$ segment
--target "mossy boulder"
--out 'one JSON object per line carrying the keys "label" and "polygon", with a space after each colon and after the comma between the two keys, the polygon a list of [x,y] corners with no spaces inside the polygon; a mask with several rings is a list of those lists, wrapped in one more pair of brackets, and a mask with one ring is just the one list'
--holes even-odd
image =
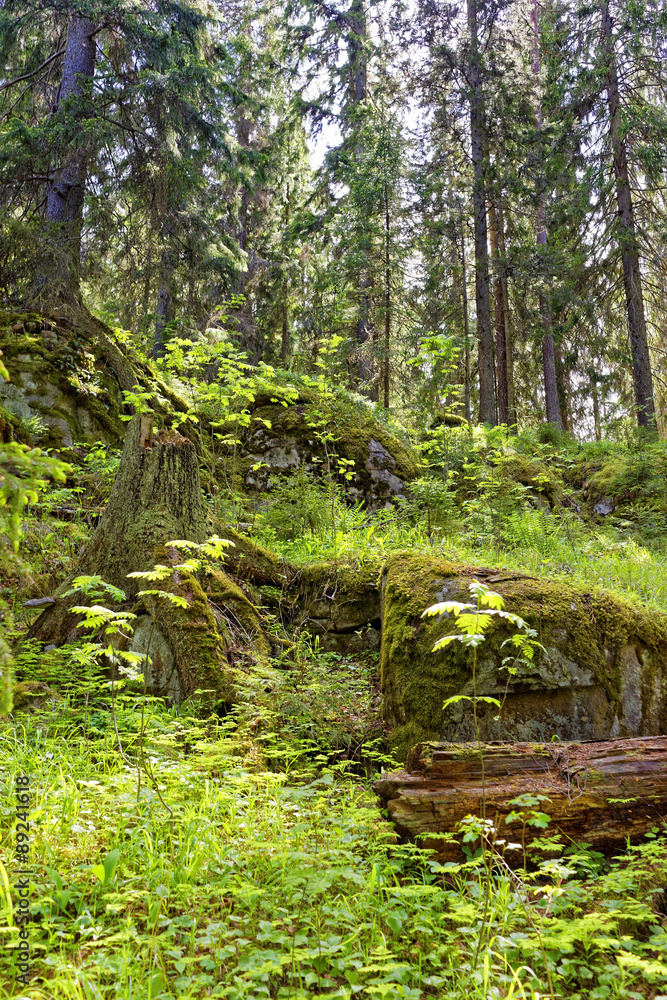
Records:
{"label": "mossy boulder", "polygon": [[316,563],[298,571],[291,585],[292,600],[298,609],[297,624],[317,638],[321,649],[348,655],[357,654],[378,649],[380,644],[381,609],[380,586],[380,566],[373,564],[364,566],[327,563]]}
{"label": "mossy boulder", "polygon": [[234,470],[247,490],[260,492],[269,490],[279,477],[291,474],[301,468],[315,475],[339,471],[334,456],[353,462],[351,478],[344,483],[346,493],[353,499],[363,500],[370,508],[377,508],[404,494],[405,486],[417,475],[418,455],[410,443],[397,435],[375,415],[368,405],[351,397],[322,400],[313,392],[307,392],[286,404],[261,397],[256,402],[247,427],[241,433],[241,443]]}
{"label": "mossy boulder", "polygon": [[0,313],[0,348],[11,378],[11,382],[0,381],[0,401],[5,411],[11,415],[20,436],[38,440],[40,444],[63,448],[80,441],[100,440],[116,444],[122,440],[124,428],[119,418],[122,404],[122,394],[116,373],[103,361],[91,340],[79,334],[62,322],[34,313],[22,314]]}
{"label": "mossy boulder", "polygon": [[14,685],[12,694],[13,698],[12,712],[27,712],[48,711],[54,713],[63,706],[63,699],[61,695],[44,683],[39,681],[22,681]]}
{"label": "mossy boulder", "polygon": [[[68,448],[77,443],[100,440],[113,445],[121,445],[127,428],[120,415],[133,412],[123,401],[123,392],[139,388],[154,393],[153,409],[159,414],[188,411],[188,404],[158,378],[149,366],[140,361],[116,337],[113,331],[87,312],[80,310],[76,315],[0,312],[0,350],[11,381],[0,380],[0,435],[6,440],[15,437],[28,442],[59,449]],[[198,431],[186,420],[180,431],[201,450]]]}
{"label": "mossy boulder", "polygon": [[[413,744],[422,740],[466,741],[476,737],[470,700],[442,709],[444,700],[454,695],[495,697],[503,708],[478,703],[480,737],[485,740],[595,739],[662,734],[667,726],[667,616],[623,601],[609,594],[544,579],[468,567],[409,554],[393,556],[383,571],[381,670],[385,720],[392,729],[392,746],[404,756]],[[504,597],[506,609],[525,619],[536,631],[545,651],[536,653],[532,664],[515,663],[516,673],[509,673],[503,662],[511,651],[501,645],[513,631],[503,623],[494,622],[476,653],[476,686],[473,682],[473,651],[456,642],[434,654],[431,649],[438,638],[456,632],[452,616],[421,619],[424,608],[444,600],[468,601],[470,580],[481,580]]]}

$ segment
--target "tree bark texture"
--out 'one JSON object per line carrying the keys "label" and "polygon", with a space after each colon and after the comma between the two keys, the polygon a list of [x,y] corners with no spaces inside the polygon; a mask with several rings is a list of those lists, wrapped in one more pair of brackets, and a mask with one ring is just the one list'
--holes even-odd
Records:
{"label": "tree bark texture", "polygon": [[[363,161],[365,151],[361,140],[359,114],[362,106],[368,95],[368,60],[366,51],[368,30],[364,0],[353,0],[347,13],[348,37],[348,62],[349,68],[347,113],[349,126],[352,130],[355,159],[359,162]],[[356,278],[358,307],[354,333],[357,342],[356,361],[358,387],[371,398],[377,399],[378,388],[375,383],[372,360],[372,354],[375,335],[372,313],[372,295],[373,279],[369,268],[362,266]]]}
{"label": "tree bark texture", "polygon": [[507,352],[505,322],[506,313],[501,276],[501,271],[503,264],[500,259],[499,248],[499,214],[492,198],[489,203],[490,233],[491,252],[494,280],[493,287],[497,385],[497,415],[499,424],[509,425],[509,402],[507,368]]}
{"label": "tree bark texture", "polygon": [[[542,289],[539,296],[542,333],[542,360],[546,414],[547,422],[552,424],[559,430],[564,430],[558,399],[555,352],[552,330],[552,318],[550,298],[547,290]],[[541,177],[539,181],[538,203],[536,223],[536,241],[538,246],[546,249],[547,241],[545,193],[543,189],[543,182]],[[537,0],[533,0],[532,14],[534,37],[534,55],[533,72],[537,80],[540,72],[539,35]],[[542,111],[540,98],[537,113],[537,132],[542,133]]]}
{"label": "tree bark texture", "polygon": [[510,426],[516,428],[517,418],[515,398],[514,379],[513,335],[510,314],[509,297],[506,262],[507,256],[505,237],[505,220],[502,199],[500,199],[497,206],[498,224],[497,233],[499,256],[501,262],[500,275],[500,284],[504,317],[505,353],[508,404],[508,419]]}
{"label": "tree bark texture", "polygon": [[609,132],[612,151],[618,213],[617,224],[618,241],[621,253],[627,316],[633,368],[633,383],[637,421],[639,426],[655,431],[655,412],[652,375],[647,335],[638,244],[628,166],[626,142],[623,134],[618,71],[613,38],[613,25],[608,2],[602,2],[602,31],[605,60],[605,77],[609,118]]}
{"label": "tree bark texture", "polygon": [[667,736],[593,742],[488,744],[435,743],[418,745],[411,751],[404,770],[383,774],[374,786],[399,833],[406,839],[415,839],[447,858],[461,858],[459,844],[447,843],[429,835],[456,832],[462,819],[470,814],[492,820],[498,838],[530,844],[532,837],[545,834],[518,819],[506,824],[505,816],[522,808],[511,804],[513,799],[526,793],[549,796],[538,808],[552,818],[547,833],[562,833],[564,845],[581,840],[606,853],[624,848],[628,838],[638,839],[656,826],[663,826],[667,812]]}
{"label": "tree bark texture", "polygon": [[[64,597],[76,576],[97,576],[125,591],[129,606],[139,615],[137,632],[162,656],[165,668],[177,673],[178,683],[169,687],[176,700],[192,695],[197,688],[205,688],[221,694],[228,689],[227,650],[231,646],[223,608],[232,606],[234,619],[243,621],[244,631],[255,639],[260,652],[264,645],[256,609],[222,571],[207,572],[201,580],[191,571],[174,569],[172,578],[163,583],[127,578],[130,572],[151,570],[155,564],[179,566],[186,557],[166,542],[179,539],[202,543],[210,533],[201,492],[197,454],[194,445],[175,431],[154,431],[151,416],[136,416],[129,423],[119,470],[107,507],[98,527],[73,572],[56,591],[56,602],[45,610],[30,629],[29,638],[60,645],[81,634],[71,607],[88,603],[82,592]],[[187,599],[187,608],[177,607],[166,598],[153,595],[137,597],[139,590],[166,590]],[[169,679],[163,676],[156,687],[159,694]],[[222,608],[223,621],[216,619],[215,607]]]}
{"label": "tree bark texture", "polygon": [[461,235],[461,256],[462,278],[461,289],[465,344],[464,349],[464,416],[470,426],[472,422],[470,383],[470,340],[467,283],[466,255],[465,250],[465,236],[462,222]]}
{"label": "tree bark texture", "polygon": [[560,412],[562,427],[565,432],[572,432],[572,422],[570,401],[571,397],[569,380],[567,367],[562,355],[561,342],[554,342],[554,354],[557,392],[558,404]]}
{"label": "tree bark texture", "polygon": [[[162,252],[160,262],[156,308],[156,318],[154,335],[153,356],[156,359],[164,356],[166,347],[165,338],[165,331],[168,325],[174,318],[173,289],[173,276],[174,270],[172,256],[168,247],[165,247]],[[167,239],[171,233],[166,233]]]}
{"label": "tree bark texture", "polygon": [[84,121],[91,116],[91,93],[96,59],[95,26],[90,19],[79,14],[73,14],[69,23],[56,113],[71,119],[78,133],[48,182],[44,219],[51,227],[44,235],[49,244],[42,255],[31,296],[34,300],[44,302],[60,300],[73,301],[78,300],[79,284],[79,267],[83,207],[90,152],[90,140],[86,137]]}
{"label": "tree bark texture", "polygon": [[383,376],[384,390],[383,404],[385,409],[389,409],[390,389],[390,359],[392,312],[391,277],[390,248],[390,215],[389,194],[385,184],[384,198],[385,206],[385,291],[384,342]]}
{"label": "tree bark texture", "polygon": [[475,247],[475,277],[479,378],[480,393],[479,408],[479,421],[493,426],[496,422],[496,406],[493,343],[490,314],[489,271],[487,221],[486,215],[485,138],[484,104],[481,69],[481,57],[478,40],[477,0],[467,0],[467,16],[470,39],[468,75],[471,133],[471,146],[473,173],[473,204]]}

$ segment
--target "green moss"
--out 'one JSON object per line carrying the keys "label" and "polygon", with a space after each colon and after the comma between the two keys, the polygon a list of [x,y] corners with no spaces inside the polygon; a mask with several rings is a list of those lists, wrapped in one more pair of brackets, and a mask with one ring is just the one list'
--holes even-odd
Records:
{"label": "green moss", "polygon": [[315,591],[323,592],[327,590],[342,594],[348,599],[358,599],[363,597],[370,591],[379,591],[381,565],[379,561],[361,566],[355,563],[344,564],[331,562],[322,562],[309,564],[295,572],[295,578],[300,585],[301,589],[309,588]]}
{"label": "green moss", "polygon": [[174,605],[163,598],[148,597],[144,599],[147,607],[168,642],[177,664],[183,698],[191,697],[198,688],[213,692],[215,698],[229,700],[231,695],[231,679],[225,652],[225,644],[219,631],[217,622],[204,590],[194,575],[185,571],[180,573],[178,582],[172,584],[172,592],[187,598],[188,606],[184,608]]}
{"label": "green moss", "polygon": [[73,441],[104,438],[113,444],[122,440],[126,428],[119,417],[122,400],[117,378],[88,338],[53,319],[36,313],[24,314],[2,313],[0,317],[0,347],[12,381],[4,390],[7,410],[16,411],[26,419],[32,416],[41,417],[47,429],[39,435],[40,444],[60,447],[67,429]]}
{"label": "green moss", "polygon": [[552,505],[557,502],[563,490],[563,484],[552,468],[521,453],[514,453],[503,458],[500,468],[500,473],[503,478],[526,487],[544,496]]}
{"label": "green moss", "polygon": [[389,560],[384,571],[381,665],[382,688],[384,697],[383,715],[392,728],[391,745],[396,751],[405,749],[406,741],[418,734],[418,740],[438,739],[445,721],[442,704],[445,699],[459,690],[469,680],[470,672],[466,651],[456,644],[445,651],[431,652],[436,639],[448,631],[434,618],[422,619],[422,612],[437,600],[436,595],[450,579],[456,577],[461,568],[451,563],[434,564],[428,557],[399,552]]}
{"label": "green moss", "polygon": [[218,632],[225,638],[228,652],[232,647],[245,650],[246,654],[261,658],[270,655],[270,646],[263,632],[259,611],[242,589],[220,570],[212,569],[203,576],[203,588],[209,608],[213,614]]}
{"label": "green moss", "polygon": [[52,710],[58,703],[62,703],[63,699],[56,691],[39,681],[22,681],[13,686],[13,711]]}
{"label": "green moss", "polygon": [[398,761],[405,762],[411,750],[418,744],[439,740],[441,734],[436,730],[423,728],[417,721],[412,720],[405,724],[398,726],[392,730],[389,739],[389,748]]}
{"label": "green moss", "polygon": [[[394,461],[388,463],[387,471],[407,483],[416,477],[419,465],[418,453],[407,441],[398,436],[365,406],[349,398],[319,399],[311,392],[311,401],[306,402],[300,397],[299,401],[286,406],[258,399],[253,409],[250,424],[247,430],[238,432],[246,443],[235,460],[238,472],[243,481],[256,461],[253,451],[263,449],[254,443],[253,439],[293,440],[298,453],[308,464],[312,455],[323,461],[325,449],[321,437],[321,426],[332,439],[326,443],[328,452],[353,461],[353,487],[367,491],[376,485],[366,465],[369,458],[371,440],[375,440],[386,449]],[[234,427],[230,424],[225,429],[231,433]]]}
{"label": "green moss", "polygon": [[593,465],[588,467],[589,474],[588,485],[591,498],[596,499],[615,494],[619,480],[624,474],[626,467],[626,462],[622,456],[613,456],[600,467]]}
{"label": "green moss", "polygon": [[[491,570],[477,570],[480,579],[490,578],[489,585],[504,597],[507,610],[519,615],[537,630],[539,641],[554,652],[547,656],[537,653],[533,666],[520,666],[514,683],[534,712],[553,698],[554,712],[559,711],[564,688],[575,685],[568,674],[562,674],[562,663],[575,665],[575,676],[591,676],[585,683],[605,692],[594,723],[602,726],[607,709],[622,715],[619,705],[623,694],[624,649],[635,649],[643,661],[641,684],[643,691],[642,707],[651,705],[657,674],[667,678],[667,616],[627,602],[600,590],[590,591],[562,583],[520,576],[494,582]],[[436,654],[431,651],[436,639],[455,631],[452,617],[421,619],[422,610],[441,599],[468,600],[467,586],[474,571],[448,562],[434,562],[426,557],[405,554],[393,557],[385,568],[383,632],[381,662],[385,720],[393,727],[392,745],[401,747],[418,732],[420,739],[441,736],[452,719],[442,711],[443,700],[454,694],[471,693],[472,668],[469,651],[456,642]],[[508,679],[500,667],[508,651],[501,643],[514,631],[500,619],[492,625],[477,655],[477,693],[501,698]],[[458,705],[457,710],[464,713],[458,738],[470,737],[469,708]]]}

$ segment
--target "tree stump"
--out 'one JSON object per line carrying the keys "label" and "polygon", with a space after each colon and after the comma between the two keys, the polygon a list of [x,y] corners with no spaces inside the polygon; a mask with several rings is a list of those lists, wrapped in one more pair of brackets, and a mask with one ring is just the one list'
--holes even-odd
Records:
{"label": "tree stump", "polygon": [[[547,833],[561,833],[564,845],[584,841],[603,853],[622,850],[628,839],[638,840],[655,826],[664,827],[667,814],[667,736],[583,742],[480,744],[433,743],[417,745],[409,755],[405,769],[382,775],[374,786],[401,836],[435,849],[443,860],[463,857],[458,845],[432,836],[457,831],[462,819],[470,814],[492,821],[498,838],[529,844],[535,836],[544,836],[544,830],[529,825],[530,807],[512,806],[511,801],[524,793],[549,797],[539,803],[539,810],[552,818]],[[508,813],[523,811],[525,818],[506,823]]]}
{"label": "tree stump", "polygon": [[[149,690],[178,702],[202,688],[213,692],[217,698],[229,699],[231,683],[230,654],[238,645],[234,624],[242,623],[243,635],[260,654],[268,649],[257,610],[241,590],[220,570],[206,571],[199,575],[185,569],[174,569],[172,579],[158,583],[128,578],[128,573],[149,570],[158,564],[175,567],[182,563],[185,556],[167,542],[178,539],[201,543],[211,534],[202,497],[196,449],[191,441],[174,431],[154,430],[151,416],[135,416],[129,423],[119,469],[104,515],[76,567],[55,593],[56,602],[48,607],[31,627],[28,637],[59,646],[81,636],[71,607],[88,603],[82,593],[64,596],[77,576],[97,576],[127,593],[127,603],[138,616],[129,649],[148,653],[153,663],[147,675]],[[167,599],[153,595],[137,596],[140,590],[163,589],[186,599],[188,608],[176,606]]]}

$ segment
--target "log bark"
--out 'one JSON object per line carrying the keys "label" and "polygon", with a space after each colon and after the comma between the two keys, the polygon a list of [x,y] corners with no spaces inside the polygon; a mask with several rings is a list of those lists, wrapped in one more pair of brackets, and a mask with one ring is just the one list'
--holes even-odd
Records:
{"label": "log bark", "polygon": [[529,844],[533,837],[544,835],[544,830],[535,830],[518,819],[508,824],[504,818],[518,807],[510,805],[514,798],[528,792],[549,797],[539,808],[552,818],[547,833],[561,833],[564,845],[584,841],[605,854],[623,849],[629,837],[634,842],[656,826],[664,827],[667,810],[667,736],[583,742],[488,744],[440,743],[420,744],[411,751],[404,770],[383,774],[374,787],[402,838],[433,848],[444,859],[462,858],[459,846],[432,836],[457,831],[462,818],[472,815],[492,820],[498,838]]}

